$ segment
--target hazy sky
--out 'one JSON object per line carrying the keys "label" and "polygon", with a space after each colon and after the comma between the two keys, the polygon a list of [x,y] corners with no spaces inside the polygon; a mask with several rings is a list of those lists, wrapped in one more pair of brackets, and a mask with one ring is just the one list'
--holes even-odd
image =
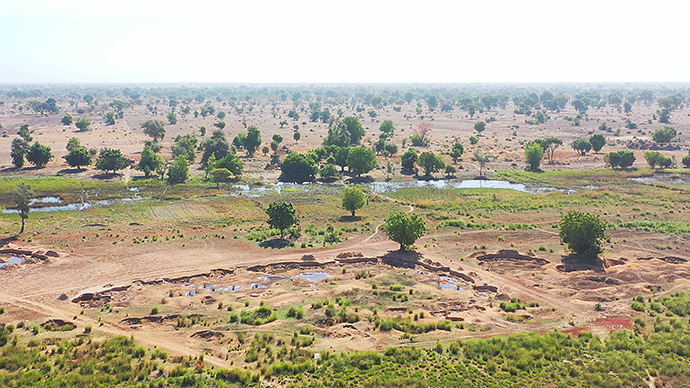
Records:
{"label": "hazy sky", "polygon": [[545,0],[399,1],[201,0],[0,0],[0,83],[51,82],[456,82],[690,82],[688,39],[690,35],[690,0]]}

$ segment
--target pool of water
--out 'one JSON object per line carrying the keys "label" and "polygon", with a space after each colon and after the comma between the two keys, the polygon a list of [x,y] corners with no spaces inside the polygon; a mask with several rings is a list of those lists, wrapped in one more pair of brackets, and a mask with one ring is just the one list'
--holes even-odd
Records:
{"label": "pool of water", "polygon": [[296,276],[302,278],[312,281],[315,281],[325,279],[330,277],[328,274],[324,273],[302,273]]}
{"label": "pool of water", "polygon": [[455,284],[443,283],[439,282],[435,282],[431,284],[435,284],[445,290],[452,290],[463,291],[464,289]]}
{"label": "pool of water", "polygon": [[[74,203],[62,205],[38,207],[39,208],[31,208],[29,213],[40,213],[64,211],[82,211],[94,207],[105,207],[117,204],[127,204],[142,200],[146,198],[121,198],[119,199],[113,199],[96,201],[94,202]],[[4,209],[3,214],[18,214],[20,210],[16,209]],[[51,203],[50,201],[45,203]]]}
{"label": "pool of water", "polygon": [[185,293],[186,296],[191,297],[197,294],[199,292],[195,290],[193,291],[189,291]]}
{"label": "pool of water", "polygon": [[3,267],[10,264],[21,264],[25,261],[22,258],[14,256],[8,258],[6,263],[0,263],[0,267]]}
{"label": "pool of water", "polygon": [[256,278],[259,280],[261,280],[267,282],[273,282],[283,280],[290,280],[290,278],[288,277],[274,275],[271,275],[267,276],[261,276]]}
{"label": "pool of water", "polygon": [[234,291],[239,290],[243,288],[241,285],[233,285],[223,289],[226,291]]}
{"label": "pool of water", "polygon": [[263,289],[267,288],[267,286],[262,284],[256,283],[252,283],[250,286],[251,289]]}

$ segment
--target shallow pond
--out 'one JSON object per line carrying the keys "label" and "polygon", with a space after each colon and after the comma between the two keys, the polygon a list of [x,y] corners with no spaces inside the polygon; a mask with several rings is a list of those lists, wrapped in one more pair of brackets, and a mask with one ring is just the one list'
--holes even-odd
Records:
{"label": "shallow pond", "polygon": [[306,279],[311,281],[315,281],[325,279],[331,277],[327,274],[325,273],[300,273],[297,277]]}
{"label": "shallow pond", "polygon": [[0,267],[3,267],[7,265],[14,264],[21,264],[25,261],[22,258],[14,256],[8,258],[6,263],[0,263]]}

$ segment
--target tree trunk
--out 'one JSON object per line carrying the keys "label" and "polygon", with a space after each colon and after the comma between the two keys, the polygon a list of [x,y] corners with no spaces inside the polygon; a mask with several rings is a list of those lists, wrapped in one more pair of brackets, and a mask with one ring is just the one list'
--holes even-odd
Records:
{"label": "tree trunk", "polygon": [[22,219],[21,229],[19,233],[19,234],[23,234],[25,227],[25,219],[22,214],[21,221]]}
{"label": "tree trunk", "polygon": [[355,217],[355,210],[352,210],[352,217]]}

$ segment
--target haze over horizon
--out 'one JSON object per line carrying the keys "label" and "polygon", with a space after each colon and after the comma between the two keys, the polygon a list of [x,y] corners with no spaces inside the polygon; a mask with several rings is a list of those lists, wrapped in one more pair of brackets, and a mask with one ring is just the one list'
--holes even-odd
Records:
{"label": "haze over horizon", "polygon": [[521,2],[499,0],[477,4],[473,2],[427,1],[422,5],[385,1],[320,2],[316,1],[261,1],[240,3],[206,0],[194,2],[151,0],[122,0],[116,3],[79,0],[26,0],[19,2],[0,0],[0,83],[460,83],[649,82],[690,82],[690,73],[686,68],[689,57],[680,40],[690,35],[690,25],[684,19],[690,12],[690,3],[677,0],[655,1],[587,0],[572,4],[541,0]]}

